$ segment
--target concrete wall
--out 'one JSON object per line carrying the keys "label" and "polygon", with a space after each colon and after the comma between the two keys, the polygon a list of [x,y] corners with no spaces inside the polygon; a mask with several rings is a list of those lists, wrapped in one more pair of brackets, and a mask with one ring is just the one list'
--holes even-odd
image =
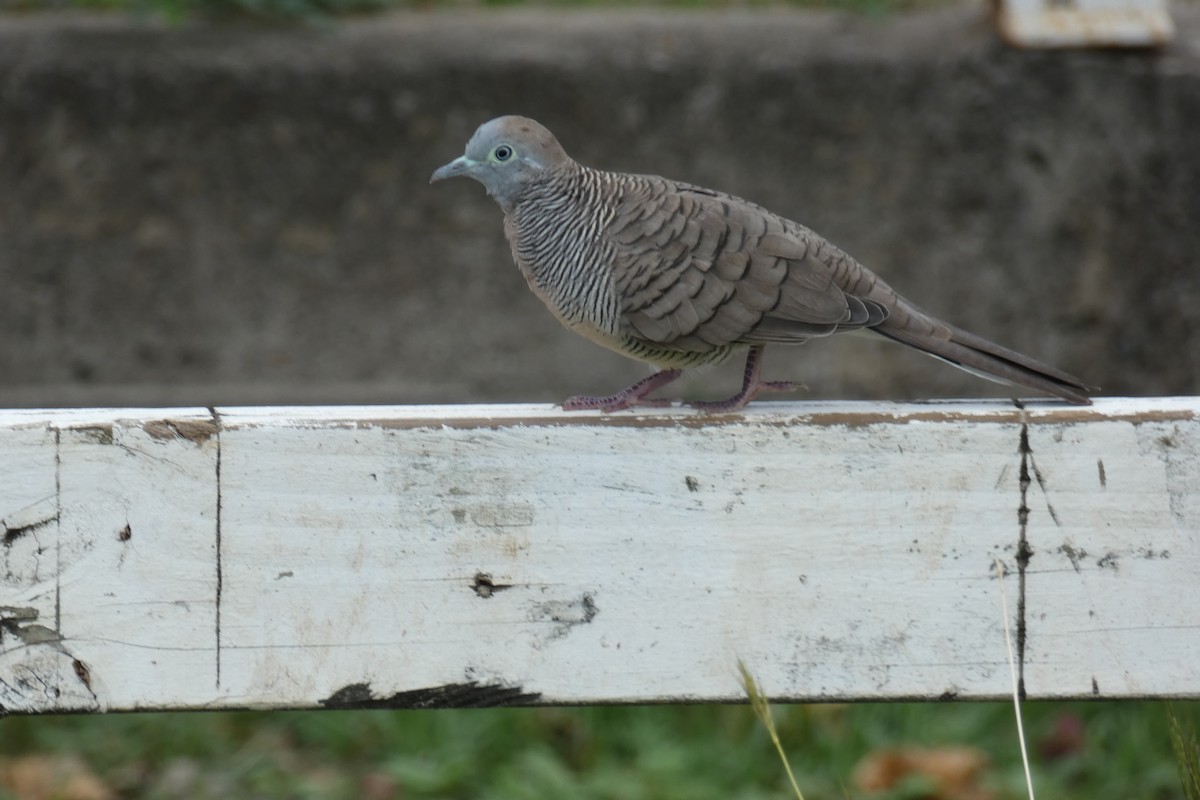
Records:
{"label": "concrete wall", "polygon": [[[545,122],[579,161],[608,168],[656,172],[745,195],[822,232],[930,310],[979,333],[1073,371],[1117,394],[1196,393],[1200,388],[1200,17],[1195,6],[1177,9],[1181,39],[1165,53],[1026,53],[1000,46],[977,9],[875,19],[804,13],[406,13],[320,29],[164,28],[119,19],[42,16],[0,18],[0,405],[555,400],[575,392],[604,392],[645,374],[644,368],[563,331],[527,290],[508,254],[498,210],[474,182],[426,185],[433,168],[457,155],[476,124],[501,113],[524,113]],[[886,343],[841,336],[801,348],[768,350],[768,375],[805,381],[812,397],[897,397],[994,394],[1001,389]],[[682,391],[719,396],[737,385],[737,366],[702,374]]]}

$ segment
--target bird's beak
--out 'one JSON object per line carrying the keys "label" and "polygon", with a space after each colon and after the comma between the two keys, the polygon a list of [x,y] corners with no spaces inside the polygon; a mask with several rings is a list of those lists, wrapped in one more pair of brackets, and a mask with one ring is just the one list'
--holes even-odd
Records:
{"label": "bird's beak", "polygon": [[475,163],[465,156],[461,156],[438,168],[431,176],[430,183],[434,183],[439,181],[469,173],[470,169]]}

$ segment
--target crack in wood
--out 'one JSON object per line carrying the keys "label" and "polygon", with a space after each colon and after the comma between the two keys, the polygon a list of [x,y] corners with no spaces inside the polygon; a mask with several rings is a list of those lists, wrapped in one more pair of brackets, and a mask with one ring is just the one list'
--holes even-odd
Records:
{"label": "crack in wood", "polygon": [[[97,704],[99,699],[93,689],[90,670],[84,662],[74,656],[66,647],[60,630],[37,623],[41,613],[37,608],[26,606],[0,606],[0,632],[14,637],[26,647],[43,645],[71,659],[74,674]],[[28,671],[25,679],[14,684],[0,683],[9,689],[9,694],[24,694],[19,690],[31,679],[36,680],[45,692],[58,695],[59,690],[54,681],[36,671]],[[0,716],[11,710],[0,707]]]}
{"label": "crack in wood", "polygon": [[91,684],[91,676],[90,671],[86,664],[77,658],[73,660],[73,668],[76,675],[95,700],[96,697]]}
{"label": "crack in wood", "polygon": [[[1042,493],[1049,515],[1056,526],[1061,527],[1061,524],[1054,508],[1049,500],[1046,482],[1042,474],[1036,464],[1032,450],[1028,449],[1027,452],[1032,473]],[[1026,432],[1025,445],[1028,448],[1028,437]]]}
{"label": "crack in wood", "polygon": [[55,519],[59,529],[55,538],[55,598],[54,602],[55,616],[55,630],[61,630],[61,583],[62,561],[61,553],[62,541],[61,523],[62,507],[62,493],[61,474],[62,470],[61,447],[61,429],[57,427],[54,430],[55,444],[54,457],[55,479]]}
{"label": "crack in wood", "polygon": [[[1022,417],[1019,439],[1020,464],[1019,469],[1019,482],[1020,500],[1018,508],[1019,533],[1016,557],[1018,572],[1017,641],[1018,681],[1018,697],[1025,700],[1024,668],[1027,639],[1027,570],[1034,553],[1027,537],[1028,521],[1029,517],[1028,494],[1031,483],[1036,480],[1049,514],[1056,526],[1061,527],[1061,523],[1054,508],[1049,499],[1046,481],[1036,464],[1029,436],[1029,423],[1024,404],[1018,400],[1013,401]],[[1085,551],[1077,551],[1067,542],[1059,549],[1071,562],[1076,571],[1080,570],[1078,561],[1086,555]],[[1100,469],[1102,483],[1104,482],[1103,465]]]}
{"label": "crack in wood", "polygon": [[1032,454],[1029,443],[1029,427],[1027,422],[1023,422],[1020,429],[1019,444],[1019,452],[1021,457],[1019,469],[1019,484],[1020,500],[1018,508],[1019,533],[1016,560],[1018,571],[1017,631],[1016,643],[1018,676],[1018,697],[1023,701],[1026,697],[1024,678],[1024,669],[1027,632],[1026,619],[1026,590],[1027,568],[1033,554],[1027,539],[1027,526],[1030,510],[1027,504],[1028,492],[1031,481],[1029,466]]}
{"label": "crack in wood", "polygon": [[222,425],[220,416],[214,406],[209,406],[208,410],[213,420],[205,425],[211,426],[211,431],[206,438],[215,434],[215,488],[216,492],[215,525],[215,553],[216,559],[215,572],[215,656],[215,685],[218,690],[221,684],[222,651],[221,634],[223,582],[222,541],[222,483],[221,476],[222,460],[221,435]]}

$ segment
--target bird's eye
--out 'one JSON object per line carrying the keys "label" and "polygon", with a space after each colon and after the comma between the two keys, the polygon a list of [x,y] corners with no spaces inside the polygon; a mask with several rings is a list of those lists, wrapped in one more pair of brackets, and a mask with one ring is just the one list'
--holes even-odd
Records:
{"label": "bird's eye", "polygon": [[497,146],[493,152],[495,159],[500,162],[507,161],[513,155],[513,151],[511,147],[502,143],[501,145]]}

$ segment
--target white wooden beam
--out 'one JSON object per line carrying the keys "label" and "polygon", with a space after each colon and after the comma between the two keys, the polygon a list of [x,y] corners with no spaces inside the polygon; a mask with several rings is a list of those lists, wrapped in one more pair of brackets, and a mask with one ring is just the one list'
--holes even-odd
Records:
{"label": "white wooden beam", "polygon": [[743,659],[773,698],[788,700],[998,698],[1009,686],[996,562],[1000,561],[1028,697],[1200,697],[1200,398],[1102,399],[1088,409],[1048,403],[759,403],[741,414],[710,418],[679,409],[606,416],[527,406],[162,409],[0,411],[0,517],[3,527],[0,597],[0,709],[12,713],[188,708],[415,707],[533,703],[720,701],[740,699],[736,662]]}

